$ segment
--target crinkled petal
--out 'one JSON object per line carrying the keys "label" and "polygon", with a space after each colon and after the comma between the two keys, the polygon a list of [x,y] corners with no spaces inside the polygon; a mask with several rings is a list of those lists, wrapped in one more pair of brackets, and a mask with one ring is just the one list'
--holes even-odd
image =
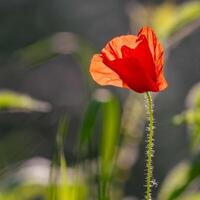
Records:
{"label": "crinkled petal", "polygon": [[121,59],[116,59],[112,61],[111,61],[106,58],[104,58],[103,62],[119,75],[122,81],[128,85],[128,87],[140,93],[148,91],[158,91],[156,75],[154,63],[148,45],[146,38],[143,38],[135,49],[132,49],[126,46],[123,46],[121,50],[122,52],[123,58]]}
{"label": "crinkled petal", "polygon": [[143,28],[142,28],[138,34],[138,37],[143,36],[145,36],[148,42],[150,50],[152,54],[152,57],[154,61],[157,65],[157,67],[163,67],[164,61],[164,50],[161,44],[158,40],[155,33],[154,32],[150,27],[145,27]]}
{"label": "crinkled petal", "polygon": [[103,55],[107,57],[107,59],[112,60],[110,61],[117,59],[122,58],[122,54],[121,49],[124,45],[130,48],[135,48],[138,44],[137,40],[137,36],[131,35],[123,35],[121,36],[113,38],[109,43],[108,41],[107,45],[101,51]]}
{"label": "crinkled petal", "polygon": [[119,87],[123,87],[128,88],[140,93],[150,91],[158,92],[166,88],[167,84],[163,74],[164,54],[163,48],[157,39],[155,34],[151,28],[148,27],[141,29],[137,36],[131,35],[124,35],[113,39],[102,49],[101,54],[97,54],[93,56],[90,67],[90,72],[93,78],[98,84],[103,85],[113,85]]}
{"label": "crinkled petal", "polygon": [[103,85],[111,85],[119,87],[126,87],[122,80],[121,79],[119,75],[110,68],[103,63],[103,59],[101,55],[102,54],[95,54],[92,59],[91,61],[90,68],[90,72],[92,76],[92,77],[98,84]]}
{"label": "crinkled petal", "polygon": [[165,79],[163,74],[164,58],[164,50],[161,44],[157,38],[156,35],[153,30],[149,27],[144,27],[139,31],[138,36],[139,38],[145,36],[148,42],[148,43],[152,56],[153,59],[155,64],[155,68],[157,76],[157,81],[159,89],[160,90],[162,90],[166,88],[167,87],[167,83]]}

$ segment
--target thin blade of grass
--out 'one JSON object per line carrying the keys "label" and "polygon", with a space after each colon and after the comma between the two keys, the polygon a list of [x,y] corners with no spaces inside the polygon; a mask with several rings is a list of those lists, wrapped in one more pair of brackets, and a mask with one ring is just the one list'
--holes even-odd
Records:
{"label": "thin blade of grass", "polygon": [[[63,188],[67,188],[67,167],[65,158],[64,153],[64,143],[67,133],[68,121],[65,115],[61,120],[60,120],[56,137],[56,141],[53,159],[52,162],[50,173],[49,193],[48,199],[51,200],[61,200],[65,198],[66,198],[67,195],[65,189]],[[60,185],[58,185],[58,166],[60,166],[60,175],[61,179],[60,181]]]}
{"label": "thin blade of grass", "polygon": [[86,156],[89,152],[90,144],[93,132],[94,132],[94,128],[98,113],[99,110],[101,106],[101,103],[96,99],[92,99],[88,106],[88,107],[85,113],[81,127],[79,132],[78,145],[79,152],[77,153],[84,155],[82,156]]}
{"label": "thin blade of grass", "polygon": [[99,176],[100,180],[100,198],[101,200],[105,200],[109,199],[109,195],[108,193],[111,179],[113,170],[116,152],[119,140],[119,134],[120,114],[120,110],[119,103],[117,99],[117,98],[110,94],[109,93],[107,100],[103,103],[102,107],[103,128],[101,137],[100,150],[100,167],[99,165],[100,172]]}

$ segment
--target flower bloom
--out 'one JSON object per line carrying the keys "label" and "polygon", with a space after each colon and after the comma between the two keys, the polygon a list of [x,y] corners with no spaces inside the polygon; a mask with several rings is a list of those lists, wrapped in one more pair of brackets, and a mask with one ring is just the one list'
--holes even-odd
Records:
{"label": "flower bloom", "polygon": [[167,87],[167,83],[165,79],[163,74],[164,56],[164,52],[163,48],[152,29],[147,27],[141,29],[137,35],[123,35],[115,38],[108,42],[102,50],[100,54],[95,54],[91,61],[90,68],[90,72],[93,78],[98,84],[103,85],[113,85],[119,87],[128,88],[140,93],[151,91],[155,92],[159,92]]}

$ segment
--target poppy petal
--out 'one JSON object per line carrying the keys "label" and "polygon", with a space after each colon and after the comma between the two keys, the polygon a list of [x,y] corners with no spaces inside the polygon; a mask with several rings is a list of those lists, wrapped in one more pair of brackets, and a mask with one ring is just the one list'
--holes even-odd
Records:
{"label": "poppy petal", "polygon": [[165,89],[167,86],[168,85],[165,79],[163,74],[164,58],[164,50],[161,44],[157,38],[156,35],[153,30],[149,27],[144,27],[139,31],[138,36],[139,37],[145,36],[148,42],[149,47],[155,64],[155,68],[157,75],[157,82],[159,90],[159,91]]}
{"label": "poppy petal", "polygon": [[110,68],[103,63],[103,59],[101,55],[102,54],[95,54],[92,59],[91,61],[90,68],[90,72],[92,76],[92,77],[98,84],[103,85],[111,85],[119,87],[123,87],[125,86],[123,82],[120,78],[119,75]]}
{"label": "poppy petal", "polygon": [[135,49],[132,49],[126,46],[123,46],[121,50],[122,52],[123,58],[121,59],[116,59],[112,61],[109,60],[105,57],[103,61],[108,66],[120,76],[121,80],[128,85],[128,87],[140,93],[147,91],[158,91],[156,80],[156,75],[154,63],[148,45],[146,38],[143,38]]}
{"label": "poppy petal", "polygon": [[145,36],[148,42],[150,50],[152,54],[152,57],[157,66],[155,67],[163,66],[164,62],[164,50],[162,46],[158,40],[155,33],[154,32],[150,27],[145,27],[141,29],[138,34],[138,37],[143,36]]}
{"label": "poppy petal", "polygon": [[121,36],[113,38],[109,43],[108,41],[107,45],[102,50],[101,52],[108,58],[106,59],[113,60],[117,59],[122,58],[122,54],[121,49],[124,45],[130,48],[134,48],[138,45],[137,40],[137,36],[131,35],[123,35]]}
{"label": "poppy petal", "polygon": [[90,72],[94,80],[101,85],[111,85],[128,88],[140,93],[150,91],[159,92],[167,87],[167,83],[165,79],[163,74],[164,56],[164,52],[163,48],[152,29],[148,27],[145,27],[139,32],[137,36],[131,35],[124,35],[116,37],[106,44],[106,45],[102,50],[100,54],[95,54],[91,61],[90,68]]}

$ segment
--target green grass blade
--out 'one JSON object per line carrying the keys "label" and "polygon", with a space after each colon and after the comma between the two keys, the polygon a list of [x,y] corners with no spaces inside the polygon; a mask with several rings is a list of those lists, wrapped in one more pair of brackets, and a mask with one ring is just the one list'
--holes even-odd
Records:
{"label": "green grass blade", "polygon": [[102,174],[103,176],[107,176],[110,172],[112,165],[112,161],[113,161],[116,150],[116,148],[118,144],[119,134],[118,135],[119,129],[119,115],[120,113],[118,100],[113,96],[109,99],[109,101],[104,103],[103,106],[103,130],[101,138],[100,154],[101,158],[101,164]]}
{"label": "green grass blade", "polygon": [[26,112],[30,111],[47,112],[51,109],[51,107],[49,103],[37,100],[27,95],[16,92],[9,90],[1,90],[0,93],[0,111],[16,111],[20,112],[22,111]]}
{"label": "green grass blade", "polygon": [[79,151],[78,153],[83,155],[86,156],[89,150],[90,143],[92,138],[92,135],[94,131],[94,128],[98,113],[99,109],[100,109],[101,103],[96,99],[92,99],[90,103],[89,104],[84,116],[82,124],[80,130],[79,135],[79,139],[78,137],[79,142],[78,147]]}
{"label": "green grass blade", "polygon": [[100,167],[99,165],[100,173],[100,198],[101,200],[105,200],[109,199],[109,195],[108,192],[110,184],[112,174],[113,170],[116,152],[119,140],[119,134],[120,114],[119,103],[116,97],[115,97],[110,94],[107,99],[108,100],[103,103],[103,113],[102,111],[103,117],[103,128],[101,137],[100,152]]}
{"label": "green grass blade", "polygon": [[115,159],[115,155],[117,148],[119,140],[120,109],[118,99],[111,94],[108,90],[102,89],[98,89],[94,94],[92,99],[86,111],[82,125],[80,131],[79,138],[79,152],[86,156],[89,152],[92,141],[94,137],[93,132],[94,134],[94,127],[97,120],[99,111],[101,111],[102,119],[102,134],[101,132],[99,147],[98,146],[100,160],[98,168],[99,168],[99,199],[104,200],[108,195],[108,187],[110,183],[113,168]]}
{"label": "green grass blade", "polygon": [[[55,147],[54,154],[51,167],[50,175],[49,192],[48,200],[62,200],[64,196],[65,198],[66,196],[66,192],[64,188],[67,188],[67,167],[65,158],[64,153],[64,143],[66,136],[67,132],[68,122],[66,116],[65,116],[60,120],[56,137],[56,142]],[[60,176],[61,178],[59,186],[58,184],[58,176],[57,172],[59,168],[57,167],[60,166]]]}

